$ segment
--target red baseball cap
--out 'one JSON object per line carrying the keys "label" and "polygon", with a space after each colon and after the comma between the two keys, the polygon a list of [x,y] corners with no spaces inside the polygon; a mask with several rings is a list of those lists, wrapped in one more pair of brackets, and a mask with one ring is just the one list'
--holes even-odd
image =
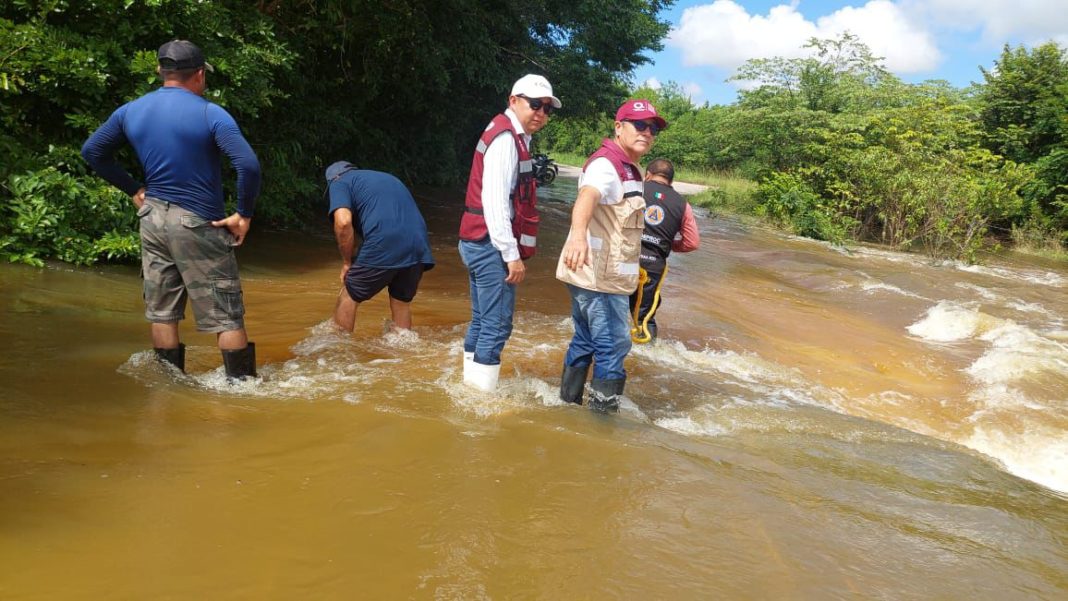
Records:
{"label": "red baseball cap", "polygon": [[657,113],[653,105],[647,100],[639,99],[625,101],[619,108],[615,116],[615,121],[631,120],[635,120],[639,121],[651,119],[662,129],[667,128],[667,122],[661,117]]}

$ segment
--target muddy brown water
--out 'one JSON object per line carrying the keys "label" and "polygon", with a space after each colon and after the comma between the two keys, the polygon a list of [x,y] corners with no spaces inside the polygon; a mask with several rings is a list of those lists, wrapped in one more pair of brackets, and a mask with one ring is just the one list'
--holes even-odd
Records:
{"label": "muddy brown water", "polygon": [[414,306],[414,334],[387,334],[385,298],[361,306],[356,334],[339,337],[324,324],[337,291],[339,263],[330,237],[254,231],[240,252],[250,333],[259,350],[261,381],[227,387],[212,338],[183,325],[190,376],[175,376],[151,360],[136,268],[0,267],[0,599],[271,599],[316,598],[508,599],[1061,599],[1068,595],[1068,276],[1064,265],[1001,256],[978,268],[864,247],[841,249],[722,219],[699,218],[704,243],[698,252],[673,257],[665,284],[660,345],[637,347],[628,360],[628,400],[619,416],[600,416],[555,400],[561,360],[570,332],[567,291],[552,277],[576,183],[564,175],[543,194],[542,247],[521,287],[515,333],[505,351],[499,395],[474,393],[460,384],[460,343],[468,315],[466,274],[455,251],[458,199],[446,193],[420,194],[439,266],[426,275]]}

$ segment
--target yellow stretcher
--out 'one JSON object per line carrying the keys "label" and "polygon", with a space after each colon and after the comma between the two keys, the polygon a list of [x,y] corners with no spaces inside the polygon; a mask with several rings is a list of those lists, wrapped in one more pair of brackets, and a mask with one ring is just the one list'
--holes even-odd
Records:
{"label": "yellow stretcher", "polygon": [[633,342],[641,344],[647,343],[652,340],[652,335],[648,329],[648,322],[655,313],[660,301],[660,289],[666,277],[668,269],[666,265],[663,274],[654,291],[654,298],[649,310],[644,319],[639,324],[639,316],[645,284],[650,280],[647,271],[643,268],[639,268],[639,280],[637,290],[637,294],[632,317],[631,337]]}

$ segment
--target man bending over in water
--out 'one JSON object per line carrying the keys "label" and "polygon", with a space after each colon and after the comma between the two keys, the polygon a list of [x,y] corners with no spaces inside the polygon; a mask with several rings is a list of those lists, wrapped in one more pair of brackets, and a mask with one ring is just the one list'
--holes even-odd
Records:
{"label": "man bending over in water", "polygon": [[[433,268],[434,262],[429,245],[426,224],[409,190],[395,177],[387,173],[360,169],[344,160],[329,166],[326,171],[329,199],[329,212],[343,265],[340,276],[343,285],[335,309],[334,320],[339,327],[349,332],[353,331],[358,305],[370,299],[387,286],[393,323],[396,328],[410,329],[412,324],[410,304],[416,294],[423,272]],[[355,235],[358,231],[362,242],[355,258]]]}

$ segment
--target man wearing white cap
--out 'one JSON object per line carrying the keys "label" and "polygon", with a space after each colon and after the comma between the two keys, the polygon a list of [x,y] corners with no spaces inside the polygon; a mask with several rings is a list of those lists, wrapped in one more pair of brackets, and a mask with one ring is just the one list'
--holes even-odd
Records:
{"label": "man wearing white cap", "polygon": [[481,135],[474,154],[460,227],[459,253],[469,272],[472,319],[464,340],[463,382],[490,393],[497,388],[502,350],[512,331],[516,287],[525,277],[524,261],[535,253],[538,216],[536,205],[536,188],[530,151],[531,136],[545,126],[552,111],[562,106],[547,79],[539,75],[528,74],[516,81],[508,99],[508,108],[492,120]]}

